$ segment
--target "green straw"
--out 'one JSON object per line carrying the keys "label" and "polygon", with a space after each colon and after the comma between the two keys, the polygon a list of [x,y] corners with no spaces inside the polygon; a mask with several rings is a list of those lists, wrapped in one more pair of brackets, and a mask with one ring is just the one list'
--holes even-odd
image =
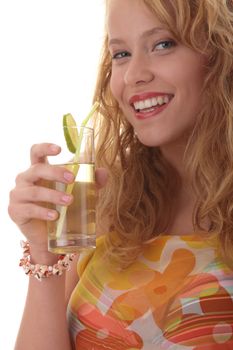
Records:
{"label": "green straw", "polygon": [[[82,121],[81,125],[80,132],[78,139],[77,146],[73,162],[74,163],[78,162],[81,146],[83,135],[83,128],[81,127],[85,127],[92,116],[99,106],[99,102],[95,102],[86,118]],[[64,225],[65,218],[67,210],[67,206],[62,206],[61,208],[60,215],[57,226],[56,235],[57,238],[61,237],[63,225]],[[71,194],[73,190],[74,185],[74,181],[72,184],[67,185],[66,192],[66,194]],[[78,173],[79,167],[79,166],[78,166],[73,169],[75,169],[74,173],[75,179]]]}

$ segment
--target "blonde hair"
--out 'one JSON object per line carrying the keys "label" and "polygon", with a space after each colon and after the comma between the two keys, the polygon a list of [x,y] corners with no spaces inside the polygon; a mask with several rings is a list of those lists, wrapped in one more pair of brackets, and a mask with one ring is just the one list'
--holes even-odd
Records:
{"label": "blonde hair", "polygon": [[[204,99],[205,103],[187,143],[183,161],[191,180],[192,188],[198,199],[192,217],[194,231],[203,230],[202,224],[204,219],[208,218],[210,222],[209,233],[217,235],[223,255],[228,261],[233,262],[232,254],[233,248],[233,4],[231,0],[194,0],[190,1],[176,0],[142,0],[161,22],[165,24],[177,40],[198,52],[207,55],[208,63],[204,87]],[[111,58],[108,49],[108,37],[106,32],[94,99],[100,102],[101,107],[96,119],[96,129],[98,130],[97,165],[107,168],[109,172],[109,180],[107,186],[101,191],[98,210],[98,220],[100,224],[106,216],[110,225],[107,240],[109,254],[120,262],[121,266],[127,266],[132,263],[140,252],[143,243],[165,231],[173,214],[173,199],[179,186],[180,180],[174,168],[165,160],[157,147],[151,148],[143,145],[135,137],[133,129],[122,113],[110,90],[111,64]]]}

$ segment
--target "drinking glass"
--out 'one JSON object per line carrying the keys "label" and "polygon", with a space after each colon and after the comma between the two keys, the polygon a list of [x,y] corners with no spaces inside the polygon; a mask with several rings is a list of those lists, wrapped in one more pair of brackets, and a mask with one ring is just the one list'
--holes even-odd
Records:
{"label": "drinking glass", "polygon": [[[54,160],[62,158],[57,165],[53,163],[54,166],[60,166],[65,168],[72,172],[75,176],[75,182],[67,185],[59,182],[54,182],[50,184],[51,188],[68,193],[73,195],[73,202],[67,206],[50,204],[49,207],[56,210],[59,214],[57,221],[47,221],[48,233],[48,248],[51,252],[60,254],[73,253],[81,251],[85,249],[93,248],[96,246],[95,213],[96,198],[95,187],[95,175],[94,152],[94,129],[87,127],[72,126],[72,131],[69,126],[69,132],[78,134],[80,138],[80,150],[74,154],[68,148],[64,136],[60,139],[65,141],[60,155],[52,157]],[[65,127],[63,131],[66,132]]]}

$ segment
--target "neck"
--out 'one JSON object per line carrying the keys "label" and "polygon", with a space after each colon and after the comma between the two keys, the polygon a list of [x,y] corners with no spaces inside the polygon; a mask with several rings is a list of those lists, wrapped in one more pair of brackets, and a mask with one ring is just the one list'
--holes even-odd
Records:
{"label": "neck", "polygon": [[186,147],[186,143],[183,139],[183,141],[178,142],[161,146],[160,149],[162,155],[167,161],[175,170],[179,176],[183,185],[183,187],[188,187],[190,182],[187,174],[185,170],[184,158],[184,154]]}
{"label": "neck", "polygon": [[[175,170],[179,176],[180,182],[174,197],[173,206],[173,217],[171,217],[171,221],[167,231],[169,235],[170,234],[180,234],[189,232],[193,232],[192,218],[197,198],[194,193],[192,188],[190,179],[185,170],[184,158],[184,154],[186,145],[185,143],[177,143],[172,145],[167,145],[160,147],[162,155]],[[203,228],[208,231],[210,226],[210,222],[208,218],[205,218],[202,223]]]}

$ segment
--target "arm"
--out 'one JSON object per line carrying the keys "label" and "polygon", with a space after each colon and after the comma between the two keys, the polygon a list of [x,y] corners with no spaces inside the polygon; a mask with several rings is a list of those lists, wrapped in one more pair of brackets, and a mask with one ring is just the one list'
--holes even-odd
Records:
{"label": "arm", "polygon": [[[33,277],[29,277],[29,284],[25,307],[15,347],[15,350],[42,350],[49,350],[53,349],[60,350],[70,350],[71,348],[66,318],[65,283],[65,273],[61,276],[54,276],[43,279],[42,283]],[[52,254],[43,255],[31,252],[33,261],[39,261],[42,263],[50,265],[56,263],[57,257]],[[66,273],[69,274],[70,270]]]}
{"label": "arm", "polygon": [[[40,264],[52,265],[57,262],[58,258],[57,256],[48,252],[47,245],[47,220],[56,220],[58,213],[49,209],[42,204],[46,203],[52,203],[61,205],[69,205],[73,199],[71,195],[69,203],[63,203],[63,197],[64,193],[47,188],[43,186],[43,181],[56,181],[64,183],[72,183],[73,178],[67,178],[67,170],[60,167],[54,167],[48,164],[47,159],[48,155],[55,155],[59,153],[60,149],[50,144],[39,144],[33,146],[31,150],[31,165],[29,169],[17,176],[15,188],[10,193],[10,198],[8,210],[10,217],[17,225],[28,241],[30,246],[31,263]],[[73,261],[73,270],[66,272],[67,280],[64,273],[62,276],[52,276],[44,279],[40,282],[33,277],[29,277],[29,284],[25,307],[15,347],[15,350],[70,350],[71,348],[66,318],[66,313],[67,303],[73,288],[77,282],[76,265],[76,261]],[[97,188],[102,188],[106,180],[106,175],[104,171],[97,172],[96,176]]]}
{"label": "arm", "polygon": [[[47,229],[46,220],[56,220],[58,213],[55,211],[50,211],[44,203],[62,204],[63,193],[58,191],[52,190],[43,185],[44,181],[57,181],[65,183],[71,183],[74,179],[64,177],[68,170],[50,166],[47,161],[47,155],[55,155],[59,153],[59,147],[55,148],[50,144],[41,144],[39,145],[34,145],[31,150],[31,164],[30,168],[18,175],[16,179],[16,187],[11,191],[8,211],[10,216],[25,236],[29,243],[30,247],[31,262],[41,264],[52,265],[57,262],[58,256],[48,252],[47,247]],[[45,350],[50,349],[63,350],[67,350],[71,349],[66,319],[65,280],[65,273],[61,276],[53,276],[48,278],[44,278],[41,282],[33,277],[29,277],[29,281],[28,290],[25,307],[15,346],[15,350]],[[52,212],[54,216],[47,215]]]}
{"label": "arm", "polygon": [[[49,278],[45,278],[41,283],[33,277],[29,277],[29,283],[27,296],[23,315],[15,346],[15,350],[22,350],[41,349],[45,350],[50,349],[63,350],[67,350],[71,349],[66,317],[66,309],[71,294],[78,281],[77,274],[77,268],[78,254],[73,261],[71,267],[71,269],[61,276],[53,276]],[[32,261],[42,261],[43,264],[52,265],[57,262],[57,256],[53,254],[39,255],[31,251]]]}

